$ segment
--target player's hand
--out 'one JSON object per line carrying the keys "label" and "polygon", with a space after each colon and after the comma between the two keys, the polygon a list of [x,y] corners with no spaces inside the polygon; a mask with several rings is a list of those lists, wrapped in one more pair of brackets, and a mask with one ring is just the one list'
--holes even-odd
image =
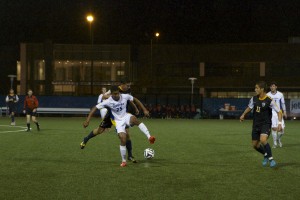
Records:
{"label": "player's hand", "polygon": [[148,110],[145,110],[143,111],[145,116],[148,117],[150,117],[150,114]]}
{"label": "player's hand", "polygon": [[246,116],[242,115],[240,117],[240,122],[244,121],[244,117]]}
{"label": "player's hand", "polygon": [[283,116],[286,120],[287,118],[287,113],[285,112],[284,111]]}
{"label": "player's hand", "polygon": [[139,115],[139,111],[140,110],[136,109],[135,115]]}
{"label": "player's hand", "polygon": [[34,108],[32,112],[36,112],[37,111],[36,107],[35,110]]}
{"label": "player's hand", "polygon": [[85,128],[89,126],[89,122],[87,121],[86,120],[83,124],[84,129]]}
{"label": "player's hand", "polygon": [[280,124],[278,124],[277,132],[278,130],[278,132],[282,131],[282,125]]}
{"label": "player's hand", "polygon": [[23,110],[23,113],[26,114],[26,110]]}

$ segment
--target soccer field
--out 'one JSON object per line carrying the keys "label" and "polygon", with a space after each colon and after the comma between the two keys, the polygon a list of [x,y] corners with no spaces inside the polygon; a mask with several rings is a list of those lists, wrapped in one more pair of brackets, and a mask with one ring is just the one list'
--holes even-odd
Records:
{"label": "soccer field", "polygon": [[[151,200],[162,199],[293,199],[300,199],[300,121],[286,121],[286,133],[283,137],[283,148],[272,149],[274,157],[278,164],[277,168],[273,169],[261,166],[262,156],[251,148],[251,120],[241,123],[237,120],[159,120],[149,119],[143,121],[157,140],[153,146],[149,144],[144,134],[136,127],[130,129],[133,146],[133,152],[139,163],[128,163],[128,167],[123,168],[119,167],[121,160],[119,149],[119,140],[113,130],[90,140],[85,149],[81,150],[79,145],[82,140],[92,129],[98,125],[98,118],[93,118],[87,130],[82,128],[83,118],[64,118],[39,118],[42,130],[38,133],[33,125],[30,133],[24,132],[25,126],[25,118],[17,118],[17,124],[24,127],[10,127],[5,125],[9,124],[9,118],[0,118],[0,178],[0,199],[147,199]],[[143,155],[143,150],[148,147],[155,149],[155,158],[151,160],[144,160]]]}

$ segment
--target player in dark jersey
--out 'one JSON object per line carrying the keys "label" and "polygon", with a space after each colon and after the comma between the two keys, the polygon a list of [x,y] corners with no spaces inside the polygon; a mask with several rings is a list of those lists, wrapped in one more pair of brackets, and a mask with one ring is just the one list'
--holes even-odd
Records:
{"label": "player in dark jersey", "polygon": [[275,167],[276,163],[272,156],[271,148],[267,140],[270,134],[271,130],[272,120],[271,122],[272,116],[272,108],[277,112],[279,121],[278,125],[278,129],[281,130],[282,128],[282,113],[276,102],[266,95],[266,91],[268,87],[265,82],[262,81],[255,84],[255,91],[257,95],[252,97],[246,109],[240,117],[240,121],[244,120],[246,114],[252,110],[253,110],[253,115],[252,138],[252,144],[254,149],[264,155],[264,159],[263,160],[262,165],[265,166],[270,162],[270,167]]}
{"label": "player in dark jersey", "polygon": [[13,89],[10,89],[9,93],[6,97],[6,102],[9,110],[9,114],[11,118],[11,125],[14,126],[15,126],[15,116],[17,109],[17,104],[19,100],[19,97],[15,94]]}

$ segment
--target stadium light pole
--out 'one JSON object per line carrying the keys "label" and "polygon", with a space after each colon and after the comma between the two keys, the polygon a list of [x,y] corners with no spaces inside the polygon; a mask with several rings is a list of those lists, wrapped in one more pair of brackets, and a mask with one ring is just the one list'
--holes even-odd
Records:
{"label": "stadium light pole", "polygon": [[194,91],[193,93],[194,87],[194,83],[196,79],[197,81],[197,78],[193,77],[189,77],[191,78],[187,79],[191,81],[192,88],[191,86],[191,105],[193,105],[193,101]]}
{"label": "stadium light pole", "polygon": [[9,79],[10,77],[11,88],[9,89],[13,89],[13,86],[14,78],[16,78],[16,75],[8,75]]}
{"label": "stadium light pole", "polygon": [[93,45],[94,41],[92,40],[94,40],[93,35],[92,24],[94,20],[94,19],[93,15],[89,14],[86,18],[89,24],[90,41],[90,48],[91,46],[90,50],[91,54],[90,52],[91,60],[91,68],[90,75],[91,81],[90,79],[91,86],[90,91],[91,89],[91,95],[93,95],[93,52],[92,54],[93,49]]}
{"label": "stadium light pole", "polygon": [[[150,62],[151,68],[150,70],[151,72],[150,76],[151,74],[151,80],[153,77],[153,37],[151,36],[150,46],[151,56],[150,60],[151,64]],[[158,33],[157,31],[154,35],[157,40],[160,35],[159,31]]]}

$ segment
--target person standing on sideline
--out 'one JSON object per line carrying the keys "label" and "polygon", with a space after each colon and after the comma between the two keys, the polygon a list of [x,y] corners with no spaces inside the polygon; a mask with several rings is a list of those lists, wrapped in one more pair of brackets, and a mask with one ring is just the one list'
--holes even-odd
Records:
{"label": "person standing on sideline", "polygon": [[278,115],[279,122],[278,123],[278,130],[280,131],[282,128],[282,114],[280,110],[275,101],[266,95],[267,86],[265,82],[261,81],[255,84],[255,89],[256,95],[251,98],[248,106],[240,117],[240,121],[244,120],[246,114],[253,110],[253,115],[252,138],[252,144],[254,149],[260,153],[264,155],[263,162],[262,160],[262,165],[265,166],[269,163],[272,168],[277,165],[273,158],[271,148],[267,140],[270,134],[271,130],[272,120],[271,122],[272,116],[272,110],[276,111]]}
{"label": "person standing on sideline", "polygon": [[[277,114],[274,109],[272,112],[272,130],[273,144],[273,148],[276,148],[277,146],[282,147],[282,145],[281,138],[284,133],[285,123],[284,124],[284,119],[282,119],[282,130],[280,131],[276,130],[278,129],[278,122],[279,122]],[[273,99],[277,104],[283,113],[284,118],[287,118],[286,108],[285,103],[284,94],[277,90],[277,83],[275,82],[271,82],[270,86],[270,90],[272,90],[266,94]]]}
{"label": "person standing on sideline", "polygon": [[27,125],[27,132],[31,131],[30,130],[30,121],[32,117],[32,121],[36,124],[38,132],[39,130],[40,132],[40,126],[36,118],[37,110],[39,102],[38,102],[37,98],[33,95],[33,91],[30,89],[29,89],[27,94],[28,94],[25,98],[24,103],[24,107],[23,111],[25,115],[26,113]]}
{"label": "person standing on sideline", "polygon": [[11,118],[11,125],[14,126],[16,125],[15,120],[15,116],[17,108],[16,107],[19,100],[19,99],[18,95],[15,94],[13,89],[10,89],[9,93],[6,97],[6,102],[9,110],[9,114]]}

